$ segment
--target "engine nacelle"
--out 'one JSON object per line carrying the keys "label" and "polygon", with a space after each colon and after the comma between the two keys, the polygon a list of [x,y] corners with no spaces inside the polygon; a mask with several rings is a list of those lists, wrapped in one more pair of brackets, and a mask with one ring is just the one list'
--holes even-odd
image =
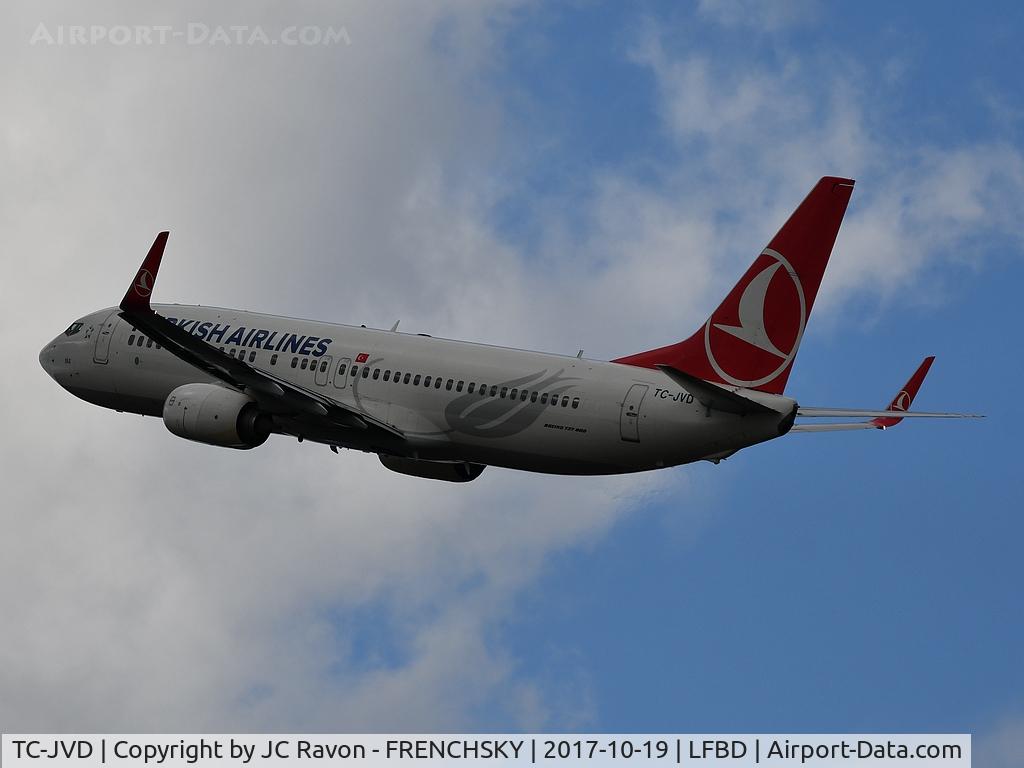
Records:
{"label": "engine nacelle", "polygon": [[272,424],[271,417],[260,412],[255,401],[246,395],[225,387],[206,383],[185,384],[173,390],[166,399],[163,410],[163,421],[170,432],[182,438],[212,445],[240,449],[248,449],[261,445],[269,436]]}
{"label": "engine nacelle", "polygon": [[408,475],[451,482],[468,482],[477,478],[483,471],[486,465],[467,462],[447,462],[412,459],[378,454],[381,463],[387,468],[396,472]]}

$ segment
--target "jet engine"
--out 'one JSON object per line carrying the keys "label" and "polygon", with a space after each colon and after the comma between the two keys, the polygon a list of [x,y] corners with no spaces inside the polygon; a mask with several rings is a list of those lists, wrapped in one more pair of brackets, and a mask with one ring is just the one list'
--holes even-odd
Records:
{"label": "jet engine", "polygon": [[451,482],[468,482],[477,478],[483,471],[486,465],[467,462],[452,462],[421,460],[378,454],[381,463],[387,468],[396,472],[408,475]]}
{"label": "jet engine", "polygon": [[182,438],[212,445],[240,449],[249,449],[260,445],[265,442],[271,432],[272,420],[270,416],[261,412],[253,399],[237,391],[216,384],[194,383],[180,386],[172,391],[166,399],[163,409],[163,421],[170,432]]}

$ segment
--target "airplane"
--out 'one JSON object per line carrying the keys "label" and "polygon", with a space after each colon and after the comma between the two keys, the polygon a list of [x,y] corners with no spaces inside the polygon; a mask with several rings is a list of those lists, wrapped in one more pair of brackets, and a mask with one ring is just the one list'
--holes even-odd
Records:
{"label": "airplane", "polygon": [[[908,408],[934,358],[928,358],[885,410],[804,407],[784,391],[855,183],[849,178],[823,177],[818,182],[703,325],[680,342],[607,361],[492,346],[400,332],[297,319],[232,309],[150,302],[169,232],[159,233],[119,306],[95,311],[75,321],[39,353],[40,365],[63,389],[88,402],[111,409],[161,418],[169,431],[187,440],[236,449],[258,448],[274,433],[341,448],[377,453],[385,468],[412,476],[455,482],[472,481],[488,466],[565,475],[604,475],[652,470],[705,460],[717,463],[744,448],[795,432],[886,429],[906,418],[968,418],[970,414],[909,412]],[[797,422],[798,417],[856,419],[846,423]]]}

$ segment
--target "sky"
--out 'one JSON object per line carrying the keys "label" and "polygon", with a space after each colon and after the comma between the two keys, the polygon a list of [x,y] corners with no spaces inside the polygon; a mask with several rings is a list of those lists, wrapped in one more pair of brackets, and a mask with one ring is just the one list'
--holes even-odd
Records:
{"label": "sky", "polygon": [[[0,731],[378,731],[973,732],[976,766],[999,768],[1024,761],[1024,623],[1019,425],[1018,287],[1024,277],[1024,122],[1018,4],[733,2],[508,2],[221,4],[10,3],[1,8],[0,331],[4,350],[0,570]],[[905,424],[889,432],[790,435],[723,461],[610,479],[546,477],[492,468],[464,487],[389,474],[374,457],[276,438],[251,453],[200,446],[172,437],[157,420],[105,411],[67,396],[38,368],[38,350],[79,315],[116,303],[157,230],[172,230],[156,300],[220,305],[408,331],[608,359],[682,339],[699,325],[820,175],[856,177],[856,188],[786,392],[808,405],[883,407],[926,354],[938,356],[915,406],[985,413],[985,421]],[[345,28],[334,45],[32,43],[40,25],[189,25],[241,25],[275,35],[290,25]]]}

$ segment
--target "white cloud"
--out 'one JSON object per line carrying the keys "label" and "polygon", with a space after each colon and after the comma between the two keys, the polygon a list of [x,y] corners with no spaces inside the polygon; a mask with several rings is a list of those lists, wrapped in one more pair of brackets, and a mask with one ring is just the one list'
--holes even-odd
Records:
{"label": "white cloud", "polygon": [[701,16],[727,27],[749,27],[765,32],[773,32],[789,26],[807,24],[816,20],[818,15],[818,3],[813,0],[779,0],[775,2],[761,2],[757,0],[699,0],[698,12]]}
{"label": "white cloud", "polygon": [[[592,542],[668,478],[557,479],[490,470],[470,487],[452,487],[389,474],[372,458],[275,438],[256,452],[236,453],[188,444],[170,437],[157,420],[115,415],[73,400],[57,390],[35,363],[38,348],[74,316],[117,301],[127,277],[158,228],[173,229],[158,298],[246,306],[290,314],[382,323],[401,317],[406,327],[557,347],[556,324],[505,331],[530,314],[532,282],[517,255],[481,222],[501,119],[501,101],[473,89],[503,8],[455,3],[435,6],[308,6],[301,10],[243,4],[212,11],[197,6],[159,14],[159,23],[297,23],[344,23],[353,44],[329,50],[34,48],[25,43],[40,14],[33,7],[7,8],[5,67],[0,94],[7,106],[0,234],[8,279],[3,281],[1,339],[13,363],[2,382],[5,537],[1,541],[0,721],[5,731],[297,728],[469,728],[486,701],[494,717],[550,724],[543,681],[526,679],[493,632],[520,588],[536,579],[551,552]],[[47,23],[138,22],[108,8],[48,10]]]}

